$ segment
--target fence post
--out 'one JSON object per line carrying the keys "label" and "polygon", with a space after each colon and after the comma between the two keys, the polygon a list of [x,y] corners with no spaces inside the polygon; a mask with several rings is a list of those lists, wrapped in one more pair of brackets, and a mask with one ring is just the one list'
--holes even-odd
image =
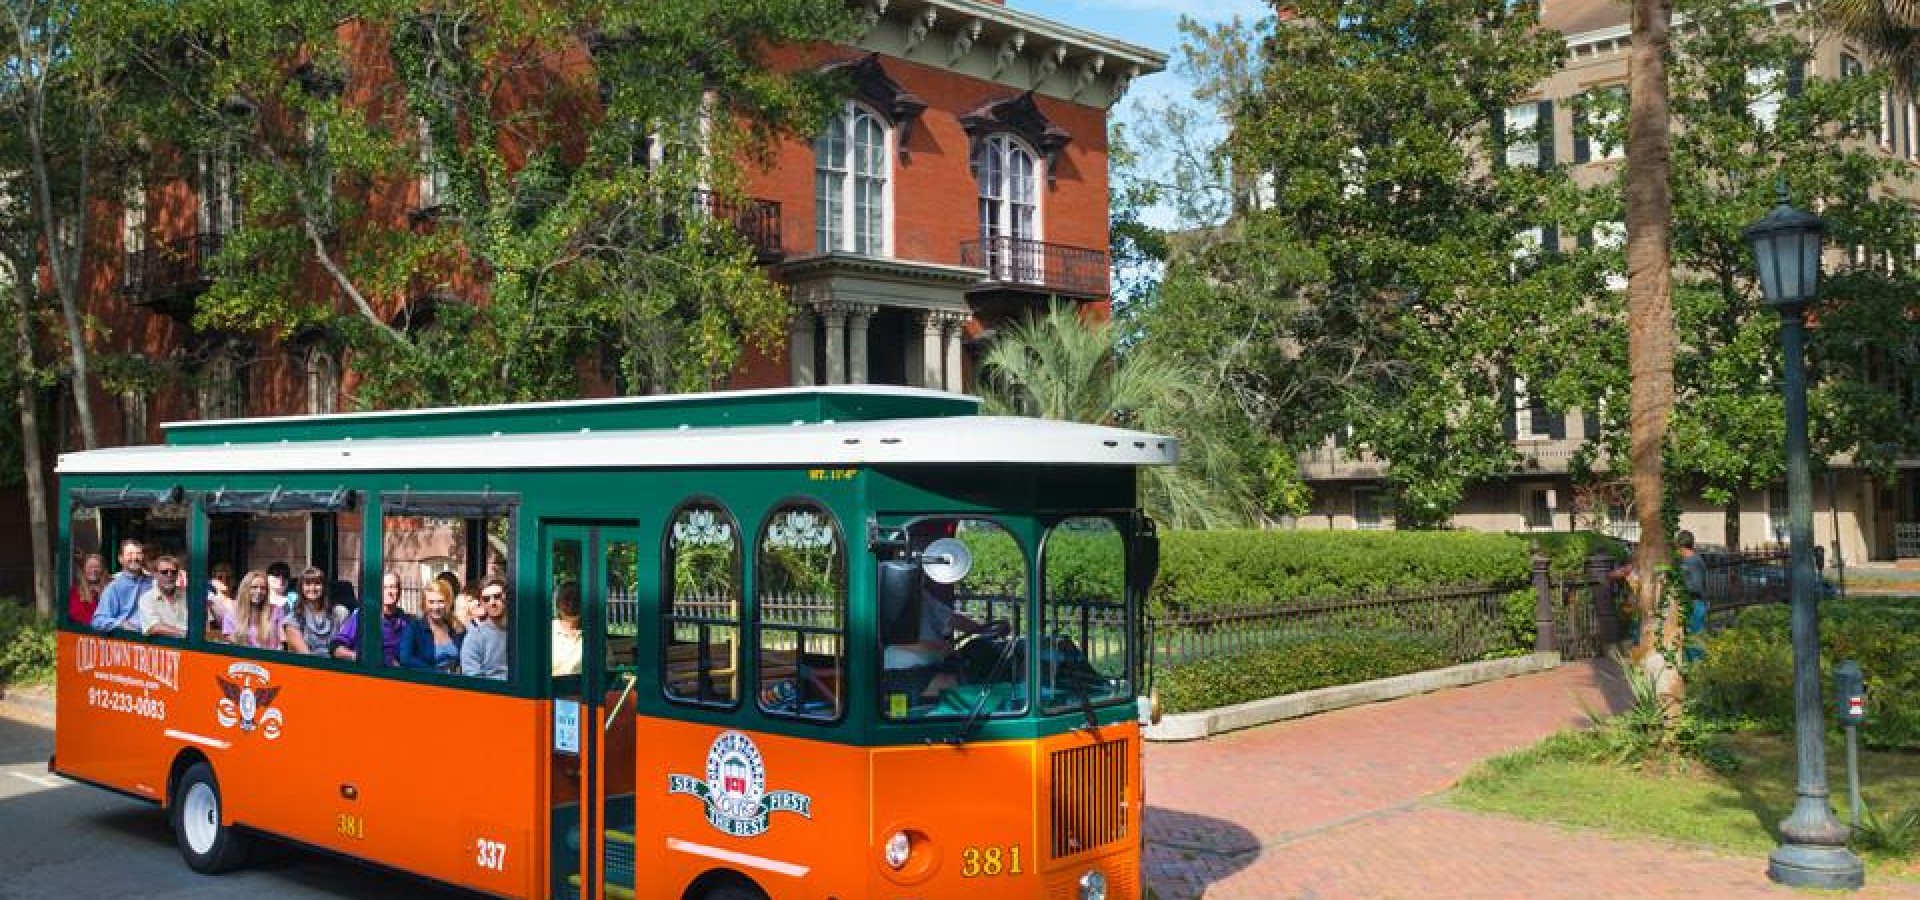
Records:
{"label": "fence post", "polygon": [[1588,559],[1588,576],[1593,585],[1592,591],[1598,627],[1603,644],[1613,644],[1622,639],[1617,604],[1613,596],[1613,583],[1610,577],[1615,561],[1603,550],[1596,550]]}
{"label": "fence post", "polygon": [[1558,650],[1558,644],[1555,627],[1550,569],[1550,558],[1536,547],[1531,559],[1531,578],[1536,597],[1535,620],[1536,628],[1535,653],[1544,653]]}

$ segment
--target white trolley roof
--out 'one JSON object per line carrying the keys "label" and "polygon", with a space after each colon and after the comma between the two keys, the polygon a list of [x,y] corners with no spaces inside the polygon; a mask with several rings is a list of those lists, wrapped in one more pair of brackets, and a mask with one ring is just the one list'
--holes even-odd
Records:
{"label": "white trolley roof", "polygon": [[1165,465],[1177,462],[1178,441],[1166,436],[1109,427],[1017,417],[953,416],[751,426],[491,434],[444,437],[377,438],[122,447],[61,455],[56,471],[63,475],[105,475],[267,472],[425,471],[679,467],[733,467],[998,464]]}

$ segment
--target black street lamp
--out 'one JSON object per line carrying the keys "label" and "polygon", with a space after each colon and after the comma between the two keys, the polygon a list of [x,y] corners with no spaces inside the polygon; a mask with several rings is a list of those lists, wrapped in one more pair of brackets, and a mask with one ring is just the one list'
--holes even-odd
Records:
{"label": "black street lamp", "polygon": [[1819,670],[1819,631],[1813,559],[1807,397],[1804,356],[1806,310],[1817,294],[1826,224],[1823,219],[1790,206],[1783,183],[1777,207],[1743,233],[1751,245],[1765,301],[1781,315],[1782,330],[1791,560],[1790,590],[1797,759],[1797,798],[1793,811],[1780,825],[1783,842],[1770,854],[1768,875],[1774,881],[1796,887],[1855,890],[1864,884],[1864,863],[1847,849],[1848,829],[1837,821],[1830,808],[1825,751],[1825,732]]}

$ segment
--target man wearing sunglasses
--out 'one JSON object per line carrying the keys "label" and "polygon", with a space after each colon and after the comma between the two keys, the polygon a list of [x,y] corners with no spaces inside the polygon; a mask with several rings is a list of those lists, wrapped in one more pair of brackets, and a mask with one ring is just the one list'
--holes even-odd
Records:
{"label": "man wearing sunglasses", "polygon": [[156,560],[153,569],[153,586],[138,600],[144,634],[178,638],[185,638],[188,614],[183,586],[184,576],[176,557],[164,555]]}
{"label": "man wearing sunglasses", "polygon": [[490,578],[484,584],[479,595],[479,608],[484,611],[485,616],[475,615],[461,649],[461,671],[464,675],[503,680],[509,675],[507,628],[510,621],[508,617],[509,598],[505,582],[498,578]]}

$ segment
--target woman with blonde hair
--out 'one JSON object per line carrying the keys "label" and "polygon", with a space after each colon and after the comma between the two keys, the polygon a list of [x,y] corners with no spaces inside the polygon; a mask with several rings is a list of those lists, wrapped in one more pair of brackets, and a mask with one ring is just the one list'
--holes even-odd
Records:
{"label": "woman with blonde hair", "polygon": [[[406,668],[458,672],[461,647],[466,635],[466,627],[454,614],[455,596],[451,587],[446,581],[435,579],[422,587],[422,615],[411,619],[400,645],[400,664]],[[390,572],[385,578],[398,585],[398,576]]]}
{"label": "woman with blonde hair", "polygon": [[237,646],[277,650],[281,648],[281,626],[285,607],[271,602],[267,573],[256,568],[242,577],[237,595],[222,624],[221,630],[227,640]]}

